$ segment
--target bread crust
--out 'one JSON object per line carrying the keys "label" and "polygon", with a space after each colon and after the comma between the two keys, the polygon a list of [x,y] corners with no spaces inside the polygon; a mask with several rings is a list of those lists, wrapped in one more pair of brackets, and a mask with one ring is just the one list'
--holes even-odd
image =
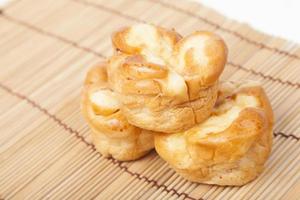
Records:
{"label": "bread crust", "polygon": [[123,105],[122,108],[124,114],[130,123],[142,128],[160,132],[171,133],[185,130],[206,119],[210,114],[217,97],[218,79],[224,68],[227,57],[227,48],[223,40],[215,34],[207,32],[196,32],[184,38],[174,31],[147,24],[139,24],[134,26],[124,28],[114,34],[112,38],[113,45],[117,50],[116,54],[109,59],[108,72],[109,83],[113,90],[118,93],[119,98]]}
{"label": "bread crust", "polygon": [[266,95],[260,84],[256,82],[226,82],[220,84],[218,79],[224,68],[227,58],[227,48],[223,40],[218,36],[212,33],[203,31],[197,31],[187,36],[183,37],[174,30],[169,30],[149,24],[139,24],[124,28],[114,33],[112,39],[115,52],[107,61],[90,69],[86,77],[82,94],[81,110],[92,131],[92,138],[97,150],[105,156],[125,161],[138,159],[150,151],[154,146],[159,155],[176,171],[182,176],[190,181],[209,184],[239,186],[254,180],[263,171],[265,163],[271,152],[273,136],[272,132],[274,121],[273,111]]}
{"label": "bread crust", "polygon": [[[220,99],[216,107],[221,109],[215,109],[212,116],[202,123],[186,131],[173,134],[155,134],[155,148],[159,155],[165,160],[181,175],[185,178],[192,181],[201,183],[223,185],[243,185],[255,179],[263,170],[265,162],[271,153],[272,143],[273,112],[267,97],[262,87],[256,84],[245,84],[233,83],[231,88],[221,86],[219,94]],[[255,97],[258,106],[247,106],[243,107],[227,126],[218,130],[205,132],[208,126],[217,126],[222,122],[215,119],[227,120],[223,118],[218,117],[235,109],[235,104],[239,104],[234,99],[242,98],[245,96]],[[228,110],[227,105],[233,106]],[[232,115],[223,115],[230,118],[233,114]],[[227,102],[233,102],[231,105]]]}
{"label": "bread crust", "polygon": [[104,91],[116,99],[114,92],[108,87],[107,80],[107,74],[106,69],[107,63],[101,63],[91,68],[87,74],[82,94],[81,109],[84,117],[88,123],[92,131],[91,133],[94,145],[101,154],[106,157],[112,157],[118,160],[125,161],[138,159],[148,153],[152,149],[154,148],[153,136],[153,132],[136,127],[128,123],[127,119],[124,116],[120,108],[106,109],[102,109],[101,107],[95,106],[91,100],[91,95],[99,91]]}

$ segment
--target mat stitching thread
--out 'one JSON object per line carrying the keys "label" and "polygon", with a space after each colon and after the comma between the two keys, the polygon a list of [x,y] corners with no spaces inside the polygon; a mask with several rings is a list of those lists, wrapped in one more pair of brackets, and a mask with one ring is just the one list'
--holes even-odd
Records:
{"label": "mat stitching thread", "polygon": [[[12,95],[26,101],[29,104],[33,107],[38,109],[39,110],[55,122],[62,127],[67,131],[73,134],[74,134],[75,137],[79,139],[94,151],[98,153],[95,148],[94,145],[86,141],[84,137],[80,135],[79,131],[75,130],[61,120],[55,115],[50,113],[47,109],[43,107],[39,104],[33,100],[32,100],[28,97],[17,92],[12,90],[11,88],[7,86],[2,83],[0,83],[0,87]],[[155,187],[159,188],[163,188],[163,191],[170,192],[172,192],[179,197],[179,196],[183,195],[186,198],[193,199],[191,200],[196,200],[195,198],[191,197],[186,193],[180,193],[178,192],[174,189],[168,189],[167,185],[160,184],[156,181],[140,174],[135,172],[130,171],[127,167],[122,165],[123,162],[117,160],[112,158],[105,158],[107,159],[111,161],[112,161],[112,163],[117,165],[120,169],[122,169],[132,176],[135,177],[140,180],[144,180],[148,183],[152,183]],[[282,132],[274,132],[274,136],[277,137],[277,136],[281,136],[285,138],[290,138],[294,139],[298,141],[300,140],[300,138],[295,135],[291,134],[287,135]],[[203,200],[202,198],[199,200]]]}
{"label": "mat stitching thread", "polygon": [[297,136],[293,134],[288,134],[288,135],[282,132],[273,132],[274,136],[276,137],[277,136],[281,136],[285,138],[290,138],[294,139],[298,141],[300,140],[300,137]]}
{"label": "mat stitching thread", "polygon": [[296,88],[300,88],[300,83],[294,83],[290,81],[285,81],[279,78],[276,78],[272,76],[263,74],[262,72],[259,72],[252,69],[247,68],[237,64],[233,63],[229,61],[226,63],[232,66],[247,72],[249,72],[255,75],[260,76],[266,79],[272,80],[272,81],[281,83],[282,84],[286,84],[291,86],[295,86]]}
{"label": "mat stitching thread", "polygon": [[146,21],[142,20],[130,15],[128,15],[119,11],[120,10],[109,8],[110,7],[106,7],[102,5],[89,2],[85,1],[77,0],[70,0],[76,2],[77,2],[77,3],[85,5],[96,8],[106,11],[108,11],[108,13],[113,13],[124,18],[137,22],[142,22],[146,23]]}
{"label": "mat stitching thread", "polygon": [[[106,57],[100,53],[95,51],[92,49],[82,46],[75,42],[50,32],[45,31],[27,23],[16,19],[9,16],[4,13],[0,14],[0,15],[7,19],[8,20],[33,30],[39,33],[47,36],[53,38],[58,39],[58,40],[66,43],[69,44],[74,47],[93,54],[102,58]],[[295,88],[300,88],[300,83],[294,83],[289,81],[285,81],[279,78],[271,77],[273,76],[263,74],[262,72],[258,72],[252,69],[247,68],[229,61],[228,60],[228,64],[232,66],[250,73],[257,75],[275,82],[279,82],[279,83],[288,85],[293,86],[297,87]]]}
{"label": "mat stitching thread", "polygon": [[[98,152],[96,150],[94,145],[86,141],[84,137],[80,135],[79,131],[75,130],[61,120],[55,115],[50,113],[47,109],[43,107],[39,104],[33,100],[32,100],[28,97],[17,92],[12,90],[11,88],[7,86],[2,83],[0,83],[0,87],[7,92],[12,95],[21,99],[25,101],[33,107],[38,109],[39,110],[59,125],[64,129],[72,134],[77,138],[81,140],[86,146],[90,147],[93,151],[97,152],[102,158],[102,155]],[[127,167],[122,165],[123,162],[117,160],[113,158],[104,158],[108,160],[109,160],[114,164],[118,166],[118,167],[137,179],[146,181],[147,183],[152,184],[158,188],[162,188],[164,192],[165,191],[169,193],[172,192],[179,197],[183,195],[185,199],[186,198],[193,200],[197,199],[190,196],[188,195],[190,194],[184,193],[185,192],[180,193],[174,189],[168,189],[167,185],[161,184],[160,184],[156,181],[140,174],[135,172],[130,171]],[[201,197],[199,200],[203,200]]]}
{"label": "mat stitching thread", "polygon": [[249,43],[259,47],[260,48],[264,48],[277,53],[280,54],[291,57],[296,59],[300,59],[300,55],[294,54],[287,52],[288,51],[281,50],[275,47],[271,47],[263,43],[252,40],[248,38],[237,32],[227,28],[223,27],[217,23],[213,22],[206,18],[195,14],[189,11],[175,6],[164,2],[162,2],[159,0],[148,0],[156,3],[157,3],[163,6],[171,9],[177,11],[187,14],[189,16],[199,19],[208,24],[215,27],[216,28],[221,30],[221,31],[229,33]]}
{"label": "mat stitching thread", "polygon": [[80,49],[86,52],[88,52],[100,57],[104,58],[105,57],[101,54],[97,52],[92,50],[92,49],[82,46],[78,45],[77,43],[73,41],[58,35],[43,30],[20,20],[17,20],[8,15],[3,12],[1,13],[0,11],[0,15],[7,19],[8,20],[20,25],[26,27],[39,33],[58,40],[68,44],[75,47],[76,48]]}

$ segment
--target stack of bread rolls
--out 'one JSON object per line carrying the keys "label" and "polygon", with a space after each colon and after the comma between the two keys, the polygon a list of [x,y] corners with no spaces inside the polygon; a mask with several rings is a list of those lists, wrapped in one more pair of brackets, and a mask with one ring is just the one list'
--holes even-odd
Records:
{"label": "stack of bread rolls", "polygon": [[143,156],[154,148],[157,152],[174,170],[187,179],[195,182],[222,185],[242,185],[256,178],[262,171],[271,151],[272,141],[273,113],[267,97],[259,83],[253,81],[237,82],[219,82],[219,78],[225,66],[227,57],[227,49],[223,40],[218,36],[209,32],[197,31],[188,36],[183,37],[174,31],[148,24],[139,24],[123,29],[113,34],[112,39],[114,54],[102,63],[91,68],[86,77],[84,87],[81,106],[83,114],[92,131],[93,142],[96,148],[102,155],[123,161],[134,160]]}

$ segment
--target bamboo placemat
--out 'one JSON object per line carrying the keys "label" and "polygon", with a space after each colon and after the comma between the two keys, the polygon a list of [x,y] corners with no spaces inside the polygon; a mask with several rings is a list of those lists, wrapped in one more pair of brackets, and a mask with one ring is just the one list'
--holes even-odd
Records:
{"label": "bamboo placemat", "polygon": [[[17,0],[3,8],[0,17],[0,131],[0,199],[141,199],[238,199],[300,199],[300,51],[300,47],[293,43],[257,32],[248,26],[228,19],[201,5],[185,1],[137,0],[58,0]],[[229,48],[229,61],[221,79],[254,79],[262,82],[269,96],[276,115],[276,123],[274,133],[274,147],[264,173],[256,180],[242,187],[222,187],[197,184],[186,181],[173,172],[154,152],[140,160],[133,162],[119,162],[113,159],[106,159],[96,152],[91,143],[89,130],[80,113],[79,106],[80,92],[84,76],[89,67],[111,53],[110,34],[120,27],[141,21],[145,21],[176,29],[184,34],[197,30],[207,30],[216,32],[224,38]]]}

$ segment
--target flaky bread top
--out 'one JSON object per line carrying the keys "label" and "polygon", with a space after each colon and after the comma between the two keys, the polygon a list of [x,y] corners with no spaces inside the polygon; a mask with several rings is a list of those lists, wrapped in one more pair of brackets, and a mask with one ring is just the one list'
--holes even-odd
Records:
{"label": "flaky bread top", "polygon": [[[245,84],[229,84],[232,88],[229,90],[227,86],[221,86],[220,94],[225,95],[223,99],[218,102],[213,111],[212,116],[202,123],[184,132],[173,134],[157,134],[155,137],[155,145],[158,152],[165,160],[178,169],[192,169],[201,166],[210,166],[218,164],[234,162],[242,157],[247,153],[254,143],[258,142],[263,135],[268,135],[272,129],[273,123],[273,115],[271,107],[267,98],[263,90],[258,84],[252,82]],[[272,139],[265,137],[265,142],[261,142],[270,151]],[[261,162],[264,162],[268,153],[261,155]]]}
{"label": "flaky bread top", "polygon": [[221,38],[212,33],[198,31],[184,38],[173,30],[169,30],[149,24],[139,24],[125,28],[115,33],[112,38],[113,44],[117,50],[117,54],[110,59],[109,76],[114,89],[118,92],[133,94],[161,94],[167,96],[174,96],[192,100],[197,98],[200,90],[214,85],[223,71],[227,56],[227,49],[225,44]]}

